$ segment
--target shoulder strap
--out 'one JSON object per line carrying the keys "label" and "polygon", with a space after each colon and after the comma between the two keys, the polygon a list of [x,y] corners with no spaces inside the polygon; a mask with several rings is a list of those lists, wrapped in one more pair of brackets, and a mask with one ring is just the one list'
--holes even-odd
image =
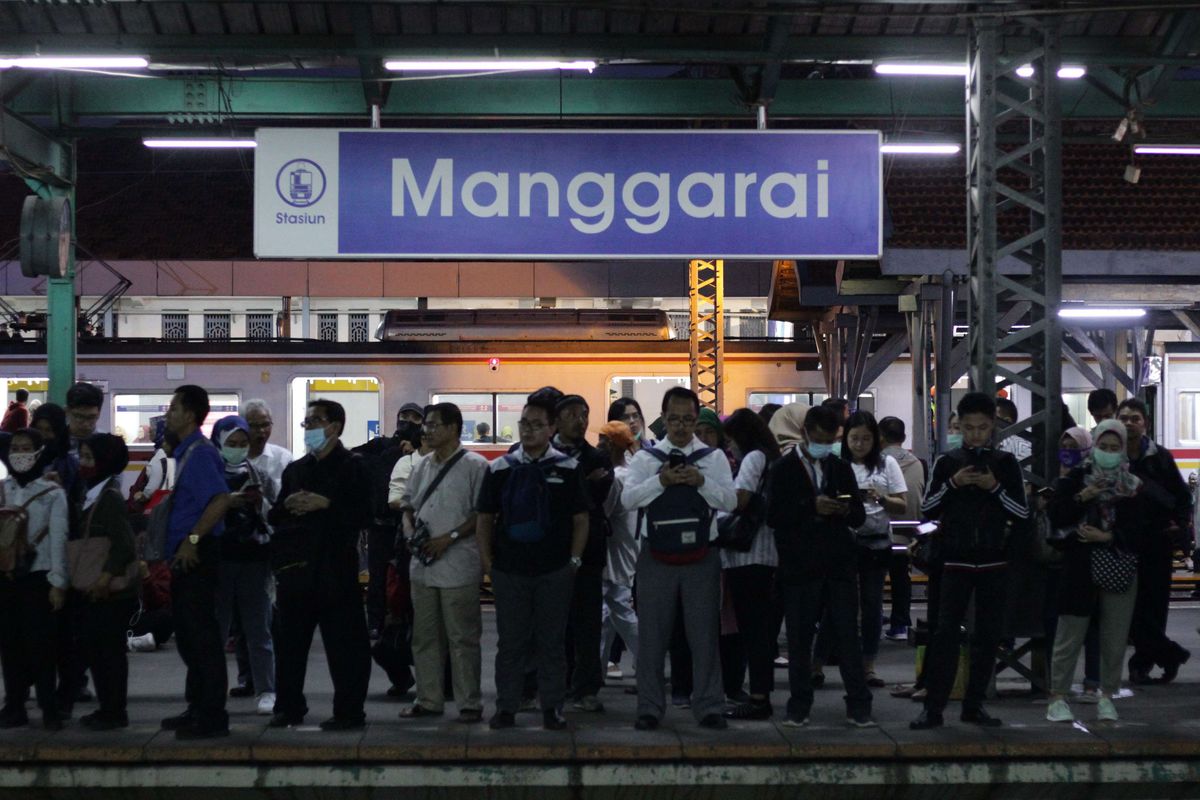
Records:
{"label": "shoulder strap", "polygon": [[643,448],[643,452],[645,452],[665,464],[669,459],[669,455],[654,447]]}
{"label": "shoulder strap", "polygon": [[32,496],[20,505],[21,509],[25,510],[37,499],[50,493],[59,487],[55,486],[51,486]]}
{"label": "shoulder strap", "polygon": [[709,447],[705,447],[693,452],[687,456],[686,461],[687,464],[691,465],[696,463],[716,450],[716,448]]}
{"label": "shoulder strap", "polygon": [[446,476],[453,467],[464,457],[467,452],[465,448],[461,448],[441,469],[427,488],[420,499],[418,507],[414,509],[414,516],[418,515],[420,508],[426,503],[433,492]]}

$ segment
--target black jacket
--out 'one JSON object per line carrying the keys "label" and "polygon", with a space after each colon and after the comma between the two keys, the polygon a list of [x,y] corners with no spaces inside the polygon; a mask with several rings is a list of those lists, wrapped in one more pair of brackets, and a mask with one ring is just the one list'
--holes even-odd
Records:
{"label": "black jacket", "polygon": [[[930,519],[940,521],[937,544],[938,558],[944,562],[983,564],[1004,562],[1008,560],[1010,533],[1015,525],[1023,531],[1029,514],[1020,467],[1012,454],[994,449],[969,450],[957,448],[939,457],[935,463],[921,511]],[[957,487],[952,481],[954,475],[968,465],[990,469],[999,484],[990,493],[974,486]]]}
{"label": "black jacket", "polygon": [[391,473],[397,462],[404,454],[402,445],[406,440],[398,434],[389,438],[377,437],[354,448],[352,452],[362,457],[370,477],[370,500],[373,517],[372,524],[382,527],[396,527],[400,519],[399,513],[391,509],[388,503],[389,484]]}
{"label": "black jacket", "polygon": [[[585,440],[579,446],[571,447],[556,436],[552,444],[554,448],[567,455],[575,457],[579,463],[579,470],[588,502],[589,524],[589,535],[581,561],[586,565],[604,568],[607,558],[608,521],[603,509],[614,479],[611,462],[607,455]],[[596,481],[587,478],[597,470],[604,470],[604,477]]]}
{"label": "black jacket", "polygon": [[803,580],[831,578],[852,579],[857,571],[857,555],[855,538],[851,529],[862,525],[866,517],[853,469],[849,463],[831,455],[820,462],[824,486],[821,493],[827,496],[850,495],[850,513],[844,517],[826,517],[817,515],[815,505],[817,493],[797,447],[775,462],[769,470],[767,482],[767,524],[773,529],[779,558],[778,579],[786,583],[795,583]]}
{"label": "black jacket", "polygon": [[[1146,510],[1148,517],[1147,522],[1151,529],[1164,534],[1169,527],[1176,526],[1183,531],[1188,531],[1191,495],[1172,454],[1169,450],[1144,439],[1142,446],[1142,454],[1130,464],[1131,472],[1143,481],[1142,493],[1147,497]],[[1146,542],[1151,548],[1156,542],[1162,546],[1158,549],[1170,550],[1174,548],[1170,538],[1164,535]]]}

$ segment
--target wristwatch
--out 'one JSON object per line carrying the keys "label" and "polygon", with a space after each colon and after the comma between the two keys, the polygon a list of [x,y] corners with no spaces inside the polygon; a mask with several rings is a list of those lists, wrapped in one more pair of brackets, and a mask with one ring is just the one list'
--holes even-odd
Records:
{"label": "wristwatch", "polygon": [[450,540],[453,542],[458,540],[460,536],[459,530],[453,530],[449,535]]}
{"label": "wristwatch", "polygon": [[190,533],[187,538],[187,541],[194,546],[199,544],[201,537],[194,533]]}
{"label": "wristwatch", "polygon": [[582,561],[581,557],[575,556],[570,557],[570,563],[571,567],[577,569],[582,566]]}

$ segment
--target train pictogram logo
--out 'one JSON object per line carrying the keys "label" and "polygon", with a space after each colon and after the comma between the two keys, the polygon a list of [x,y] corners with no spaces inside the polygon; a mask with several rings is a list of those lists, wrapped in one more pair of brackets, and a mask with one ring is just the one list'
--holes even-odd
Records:
{"label": "train pictogram logo", "polygon": [[326,186],[326,177],[324,171],[314,160],[300,158],[289,161],[282,166],[276,177],[276,189],[279,196],[288,205],[299,208],[307,208],[319,202],[325,192]]}

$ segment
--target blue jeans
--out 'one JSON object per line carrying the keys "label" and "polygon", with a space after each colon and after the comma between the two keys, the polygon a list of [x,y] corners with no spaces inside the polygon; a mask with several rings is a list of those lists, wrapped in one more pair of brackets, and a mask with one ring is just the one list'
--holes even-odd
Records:
{"label": "blue jeans", "polygon": [[268,561],[249,561],[243,562],[222,560],[219,569],[217,596],[217,611],[222,641],[227,640],[236,609],[249,654],[253,684],[258,694],[275,693],[275,662],[271,628],[271,603],[269,593],[270,569]]}

